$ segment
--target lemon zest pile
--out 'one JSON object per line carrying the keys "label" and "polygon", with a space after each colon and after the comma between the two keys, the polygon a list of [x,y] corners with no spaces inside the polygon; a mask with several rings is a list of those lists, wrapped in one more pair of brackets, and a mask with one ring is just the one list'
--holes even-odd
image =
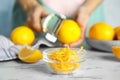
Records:
{"label": "lemon zest pile", "polygon": [[49,63],[49,64],[53,70],[59,73],[72,73],[72,72],[80,67],[80,65],[78,61],[80,60],[80,58],[76,51],[74,51],[69,48],[61,48],[60,50],[51,52],[51,54],[50,52],[48,56],[52,61],[53,59],[54,63]]}

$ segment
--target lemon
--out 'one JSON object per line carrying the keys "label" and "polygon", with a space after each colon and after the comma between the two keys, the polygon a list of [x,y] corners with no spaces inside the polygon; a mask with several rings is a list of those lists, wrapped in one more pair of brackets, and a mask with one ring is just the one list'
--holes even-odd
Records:
{"label": "lemon", "polygon": [[69,44],[74,42],[80,39],[81,35],[81,31],[79,25],[73,20],[64,20],[60,26],[60,28],[57,33],[58,34],[56,34],[59,41],[63,43]]}
{"label": "lemon", "polygon": [[29,27],[25,26],[20,26],[16,28],[12,31],[12,32],[10,36],[11,39],[14,44],[18,45],[22,45],[27,44],[28,45],[32,45],[35,39],[35,37],[34,33]]}
{"label": "lemon", "polygon": [[115,34],[115,35],[114,39],[119,40],[120,40],[120,26],[118,26],[114,28]]}
{"label": "lemon", "polygon": [[90,39],[99,40],[105,40],[106,41],[115,39],[114,38],[114,29],[109,25],[105,23],[97,23],[95,24],[90,28],[89,33],[89,37]]}
{"label": "lemon", "polygon": [[112,49],[112,51],[115,56],[119,61],[120,59],[120,47],[116,46],[113,46]]}
{"label": "lemon", "polygon": [[115,32],[119,31],[120,30],[120,26],[118,26],[114,28]]}
{"label": "lemon", "polygon": [[43,58],[42,54],[40,50],[35,50],[27,46],[26,46],[22,48],[18,54],[18,58],[22,61],[26,63],[33,63],[37,62]]}

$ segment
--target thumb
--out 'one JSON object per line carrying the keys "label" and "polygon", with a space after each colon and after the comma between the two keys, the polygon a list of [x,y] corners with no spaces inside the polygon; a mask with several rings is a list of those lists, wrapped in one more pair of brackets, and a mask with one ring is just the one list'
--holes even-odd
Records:
{"label": "thumb", "polygon": [[49,15],[49,13],[44,9],[42,14],[41,17],[42,18],[43,18]]}

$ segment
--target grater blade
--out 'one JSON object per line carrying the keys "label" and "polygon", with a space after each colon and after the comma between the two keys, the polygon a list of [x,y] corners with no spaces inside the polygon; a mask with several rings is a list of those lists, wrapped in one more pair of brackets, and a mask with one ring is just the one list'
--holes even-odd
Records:
{"label": "grater blade", "polygon": [[53,31],[53,34],[57,34],[60,28],[60,26],[62,22],[62,21],[66,19],[66,16],[65,16],[61,14],[55,14],[55,16],[57,16],[59,18],[57,22]]}

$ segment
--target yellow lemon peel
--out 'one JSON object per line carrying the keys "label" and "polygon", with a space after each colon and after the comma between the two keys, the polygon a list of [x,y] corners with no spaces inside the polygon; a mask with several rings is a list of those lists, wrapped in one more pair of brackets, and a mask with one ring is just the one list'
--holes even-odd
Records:
{"label": "yellow lemon peel", "polygon": [[54,63],[49,63],[49,64],[54,71],[58,73],[65,73],[66,74],[71,73],[75,70],[79,68],[80,66],[79,62],[80,58],[79,54],[69,48],[63,48],[57,51],[54,51],[48,54],[50,55],[48,55],[49,59],[50,59],[54,61]]}

